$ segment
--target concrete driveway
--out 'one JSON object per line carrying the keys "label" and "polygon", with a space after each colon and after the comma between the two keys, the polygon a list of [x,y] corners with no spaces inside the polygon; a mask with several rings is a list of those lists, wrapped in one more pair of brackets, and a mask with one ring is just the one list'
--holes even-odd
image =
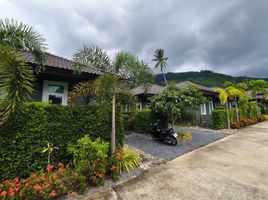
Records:
{"label": "concrete driveway", "polygon": [[131,181],[114,188],[120,200],[121,199],[158,200],[168,199],[203,200],[214,200],[218,199],[233,200],[251,200],[258,199],[263,200],[268,199],[268,122],[264,122],[242,130],[236,134],[225,138],[175,159],[136,178]]}

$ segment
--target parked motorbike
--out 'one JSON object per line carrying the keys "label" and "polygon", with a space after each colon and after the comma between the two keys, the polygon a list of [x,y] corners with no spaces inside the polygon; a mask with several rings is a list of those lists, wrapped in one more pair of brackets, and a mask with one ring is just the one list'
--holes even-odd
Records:
{"label": "parked motorbike", "polygon": [[178,142],[178,137],[177,133],[174,132],[173,128],[165,129],[161,129],[159,123],[159,119],[158,121],[152,124],[151,125],[152,129],[151,134],[152,139],[155,140],[163,142],[176,146]]}

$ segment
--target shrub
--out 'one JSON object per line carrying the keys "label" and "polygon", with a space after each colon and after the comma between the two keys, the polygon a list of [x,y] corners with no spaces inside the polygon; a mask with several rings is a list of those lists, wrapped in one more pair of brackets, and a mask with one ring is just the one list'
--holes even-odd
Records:
{"label": "shrub", "polygon": [[[25,104],[23,113],[12,119],[10,123],[0,127],[0,180],[4,180],[9,178],[20,177],[25,178],[33,171],[38,172],[42,171],[47,164],[47,160],[46,155],[42,153],[43,148],[49,143],[59,148],[59,150],[53,152],[51,163],[55,163],[59,161],[66,163],[70,162],[72,157],[67,151],[67,147],[69,143],[75,143],[80,138],[89,133],[91,138],[95,139],[99,137],[108,142],[110,142],[111,128],[111,110],[107,108],[100,113],[99,108],[101,106],[93,105],[83,106],[74,108],[72,113],[68,112],[67,107],[59,105],[46,104],[38,102],[39,103],[29,103]],[[116,122],[116,135],[117,143],[122,144],[124,135],[123,120],[122,116],[117,111]]]}
{"label": "shrub", "polygon": [[65,186],[67,187],[68,191],[73,191],[81,194],[85,192],[88,186],[88,183],[85,176],[81,175],[74,171],[69,170],[66,174],[66,176],[64,176],[62,180]]}
{"label": "shrub", "polygon": [[111,171],[112,178],[113,180],[117,180],[122,172],[126,171],[128,172],[132,169],[139,166],[140,164],[141,159],[139,155],[134,151],[127,148],[120,148],[118,151],[117,149],[115,153],[112,157],[111,164],[110,172]]}
{"label": "shrub", "polygon": [[[60,196],[67,193],[67,189],[63,183],[62,180],[66,173],[66,170],[63,165],[56,166],[52,165],[48,167],[48,172],[42,173],[38,175],[34,173],[30,175],[27,179],[23,179],[15,178],[11,181],[9,180],[3,181],[0,185],[0,195],[1,193],[0,199],[27,199],[31,200],[42,199],[56,199]],[[55,171],[54,168],[58,168]]]}
{"label": "shrub", "polygon": [[165,117],[160,114],[156,113],[154,113],[150,110],[146,109],[148,110],[138,110],[124,113],[124,122],[126,131],[130,131],[142,133],[150,133],[151,131],[151,123],[155,122],[158,119],[160,119],[160,126],[164,128],[165,127],[167,127],[167,121]]}
{"label": "shrub", "polygon": [[94,141],[91,140],[88,135],[87,135],[82,138],[78,140],[76,145],[69,145],[68,150],[73,156],[73,160],[75,169],[75,171],[77,174],[85,176],[89,184],[96,185],[102,185],[104,182],[105,175],[106,171],[108,152],[108,143],[104,142],[99,138]]}
{"label": "shrub", "polygon": [[178,133],[178,138],[183,141],[191,141],[192,140],[192,136],[190,132],[178,132],[177,135]]}

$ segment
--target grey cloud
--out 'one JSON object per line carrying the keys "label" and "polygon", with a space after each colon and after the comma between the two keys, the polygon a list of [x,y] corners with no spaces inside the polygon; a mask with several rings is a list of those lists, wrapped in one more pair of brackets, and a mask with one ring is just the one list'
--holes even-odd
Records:
{"label": "grey cloud", "polygon": [[154,50],[158,48],[164,48],[169,59],[169,71],[177,71],[207,69],[234,75],[247,75],[263,77],[268,77],[268,5],[268,0],[231,0],[227,1],[217,0],[168,0],[164,1],[156,0],[152,1],[132,0],[127,1],[121,0],[110,1],[106,0],[90,1],[86,0],[74,1],[53,0],[43,1],[27,0],[23,1],[17,0],[0,0],[0,18],[11,17],[34,26],[44,35],[47,40],[49,51],[70,58],[73,52],[84,44],[93,44],[98,45],[109,52],[124,50],[130,51],[148,62],[153,66],[152,59]]}

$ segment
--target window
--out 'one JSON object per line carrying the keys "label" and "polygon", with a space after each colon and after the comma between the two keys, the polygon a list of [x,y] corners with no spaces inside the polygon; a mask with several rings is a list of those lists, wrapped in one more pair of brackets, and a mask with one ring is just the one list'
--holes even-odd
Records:
{"label": "window", "polygon": [[209,112],[210,116],[211,114],[214,109],[213,100],[211,98],[209,101]]}
{"label": "window", "polygon": [[44,80],[43,89],[43,94],[42,101],[45,102],[50,102],[54,104],[58,104],[67,105],[67,99],[68,87],[68,83],[61,82],[57,82]]}
{"label": "window", "polygon": [[206,109],[206,103],[202,103],[204,104],[201,104],[201,115],[206,115],[207,114]]}

